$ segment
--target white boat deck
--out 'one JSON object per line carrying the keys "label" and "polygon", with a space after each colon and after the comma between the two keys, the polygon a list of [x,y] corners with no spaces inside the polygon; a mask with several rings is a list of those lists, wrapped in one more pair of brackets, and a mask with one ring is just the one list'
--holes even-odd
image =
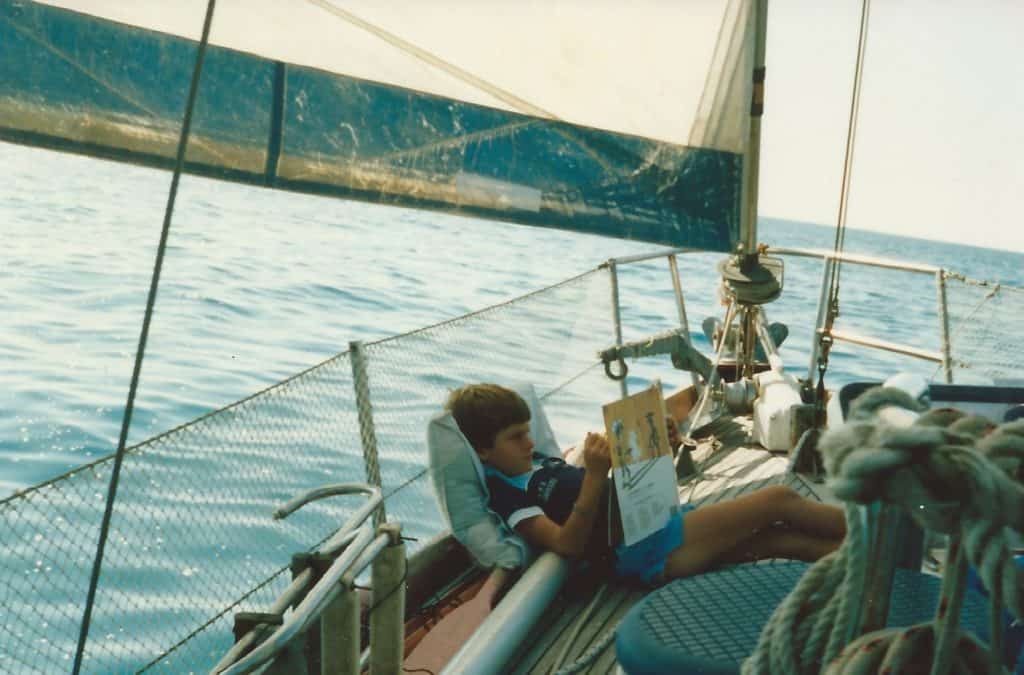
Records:
{"label": "white boat deck", "polygon": [[[632,606],[645,596],[646,591],[614,581],[607,582],[604,575],[582,573],[571,579],[524,642],[524,647],[515,661],[507,665],[506,673],[549,675],[573,632],[583,622],[560,666],[571,664],[615,627]],[[833,501],[823,486],[801,475],[785,473],[789,458],[784,454],[769,452],[749,441],[750,420],[738,418],[720,420],[706,429],[693,456],[702,473],[679,484],[681,501],[699,505],[717,502],[772,484],[785,483],[805,496],[824,501]],[[578,672],[603,674],[616,672],[615,644],[609,644],[589,666]],[[583,615],[601,586],[607,584],[604,596],[588,617]]]}

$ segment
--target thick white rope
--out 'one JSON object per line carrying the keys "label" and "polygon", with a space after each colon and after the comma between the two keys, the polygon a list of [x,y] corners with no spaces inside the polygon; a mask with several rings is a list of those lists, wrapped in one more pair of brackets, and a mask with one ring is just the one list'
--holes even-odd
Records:
{"label": "thick white rope", "polygon": [[[986,588],[992,590],[999,576],[1003,586],[1001,598],[1015,616],[1024,616],[1024,586],[1017,582],[1018,570],[1013,561],[1010,529],[1024,532],[1024,485],[1001,468],[1019,466],[1024,459],[1024,424],[1013,422],[1001,427],[974,446],[974,439],[947,428],[927,426],[928,417],[922,417],[924,423],[905,428],[878,426],[865,433],[866,423],[855,423],[854,429],[844,428],[823,436],[822,447],[827,469],[835,478],[831,486],[837,496],[845,500],[867,503],[877,500],[900,505],[913,515],[930,519],[926,524],[929,528],[961,535],[969,562],[975,566]],[[956,508],[935,518],[924,510],[954,503]],[[989,460],[989,448],[998,461]]]}
{"label": "thick white rope", "polygon": [[[778,606],[764,628],[755,651],[743,664],[742,673],[818,673],[826,663],[830,674],[869,672],[934,657],[932,673],[943,673],[950,667],[970,672],[988,672],[990,651],[958,628],[967,560],[974,566],[997,607],[1004,605],[1018,618],[1024,617],[1024,581],[1012,557],[1010,530],[1024,531],[1024,420],[996,427],[986,420],[946,410],[926,412],[911,427],[896,427],[877,422],[876,412],[894,404],[921,413],[921,406],[901,391],[878,388],[859,397],[845,426],[824,435],[820,445],[833,492],[847,502],[848,535],[840,549],[811,566],[789,596]],[[890,629],[859,637],[839,653],[849,633],[850,603],[858,601],[864,587],[866,542],[864,529],[854,503],[868,504],[877,501],[900,505],[929,528],[951,534],[950,560],[944,576],[940,605],[934,622],[903,629]],[[993,626],[992,664],[998,659],[998,626]]]}
{"label": "thick white rope", "polygon": [[753,655],[744,662],[742,669],[744,675],[755,673],[816,673],[820,670],[817,664],[837,654],[844,643],[849,623],[849,602],[855,601],[864,581],[865,563],[861,520],[854,507],[847,505],[848,535],[839,549],[819,560],[808,569],[784,601],[776,608],[763,630]]}

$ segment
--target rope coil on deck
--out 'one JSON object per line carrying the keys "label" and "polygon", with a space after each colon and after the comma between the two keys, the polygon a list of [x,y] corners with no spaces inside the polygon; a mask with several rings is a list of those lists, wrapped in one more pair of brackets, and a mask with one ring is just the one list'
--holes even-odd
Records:
{"label": "rope coil on deck", "polygon": [[[930,411],[905,428],[877,421],[875,413],[893,405],[920,413],[922,407],[903,392],[879,387],[859,397],[845,426],[824,435],[820,445],[834,494],[846,501],[848,535],[840,549],[814,564],[772,615],[763,630],[754,653],[743,663],[743,673],[818,673],[824,663],[830,675],[883,671],[934,658],[933,672],[946,672],[951,665],[959,672],[985,672],[998,658],[999,626],[993,625],[991,650],[959,629],[959,611],[964,592],[967,562],[973,565],[992,598],[994,622],[1005,606],[1019,619],[1024,617],[1024,580],[1013,560],[1010,530],[1024,531],[1024,419],[996,426],[987,420],[949,410]],[[878,501],[901,506],[929,528],[951,534],[950,563],[945,570],[939,607],[934,622],[903,628],[891,628],[858,637],[843,648],[849,628],[848,603],[856,601],[864,585],[865,530],[854,503],[867,504]]]}

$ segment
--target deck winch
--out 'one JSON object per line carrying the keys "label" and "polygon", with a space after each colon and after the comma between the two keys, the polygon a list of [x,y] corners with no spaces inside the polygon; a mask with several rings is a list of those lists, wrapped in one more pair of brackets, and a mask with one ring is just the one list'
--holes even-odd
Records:
{"label": "deck winch", "polygon": [[[726,257],[719,265],[722,281],[720,289],[721,301],[727,308],[724,320],[709,337],[716,349],[714,359],[708,359],[692,345],[685,328],[671,330],[642,339],[610,347],[598,353],[608,378],[622,381],[629,372],[625,359],[669,354],[674,368],[698,373],[705,382],[686,431],[690,432],[710,421],[702,419],[710,401],[714,409],[723,409],[735,414],[755,413],[754,439],[770,450],[788,450],[806,425],[799,383],[794,377],[784,372],[776,341],[762,306],[778,298],[783,288],[784,265],[780,258],[764,255],[762,250],[758,255]],[[721,372],[730,366],[725,357],[727,351],[733,351],[732,376]],[[612,371],[617,362],[617,372]]]}

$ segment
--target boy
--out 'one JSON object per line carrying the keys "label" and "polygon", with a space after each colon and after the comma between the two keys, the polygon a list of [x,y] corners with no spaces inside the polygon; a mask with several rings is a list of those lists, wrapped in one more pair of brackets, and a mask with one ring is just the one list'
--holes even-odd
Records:
{"label": "boy", "polygon": [[696,509],[686,506],[660,531],[628,547],[622,544],[617,518],[613,517],[611,549],[607,540],[608,473],[611,465],[609,444],[603,434],[588,433],[583,445],[583,467],[573,466],[560,459],[535,455],[529,429],[530,412],[526,403],[516,392],[496,384],[470,384],[452,392],[445,405],[485,466],[491,508],[531,545],[569,557],[599,558],[611,555],[617,575],[649,584],[702,572],[718,563],[751,561],[763,558],[792,558],[811,562],[838,548],[846,532],[843,510],[806,499],[786,486],[770,486],[738,498]]}

